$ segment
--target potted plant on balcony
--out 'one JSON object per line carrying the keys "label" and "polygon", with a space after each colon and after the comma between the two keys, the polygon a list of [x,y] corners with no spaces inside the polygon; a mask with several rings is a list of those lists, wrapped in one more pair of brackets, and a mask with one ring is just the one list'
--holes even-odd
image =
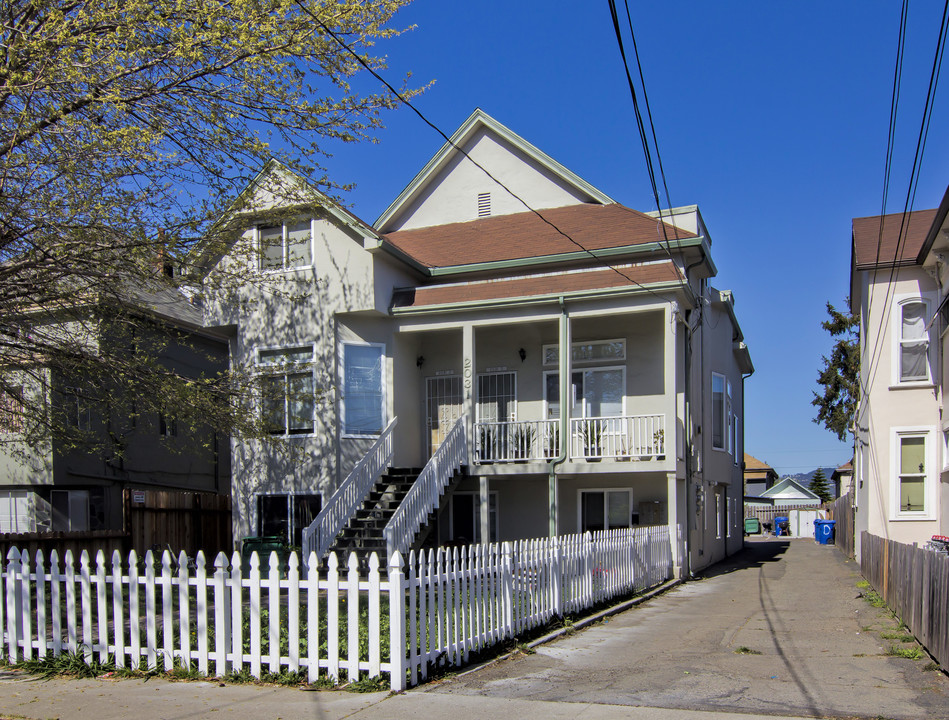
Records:
{"label": "potted plant on balcony", "polygon": [[530,425],[518,425],[514,429],[511,435],[511,441],[513,444],[512,452],[516,463],[524,464],[531,457],[535,435],[534,428]]}
{"label": "potted plant on balcony", "polygon": [[653,435],[654,448],[657,460],[664,460],[664,453],[663,449],[664,445],[664,429],[660,429],[655,431]]}
{"label": "potted plant on balcony", "polygon": [[602,429],[597,421],[586,421],[581,426],[581,436],[583,440],[584,452],[587,462],[599,462],[602,458]]}
{"label": "potted plant on balcony", "polygon": [[483,464],[488,464],[493,463],[495,459],[494,455],[496,447],[496,434],[493,428],[482,426],[479,429],[478,455],[479,461]]}
{"label": "potted plant on balcony", "polygon": [[559,455],[560,449],[560,429],[559,425],[547,425],[544,449],[544,455],[545,459],[550,459],[555,458]]}

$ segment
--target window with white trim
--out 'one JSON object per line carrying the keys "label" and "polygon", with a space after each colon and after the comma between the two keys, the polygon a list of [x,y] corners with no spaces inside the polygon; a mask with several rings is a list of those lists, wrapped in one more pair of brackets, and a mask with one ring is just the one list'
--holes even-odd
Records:
{"label": "window with white trim", "polygon": [[912,433],[900,433],[897,435],[898,471],[897,480],[898,512],[902,514],[909,513],[926,513],[926,481],[927,477],[926,468],[926,434]]}
{"label": "window with white trim", "polygon": [[314,433],[315,411],[315,386],[313,372],[313,346],[300,346],[287,348],[258,350],[257,366],[260,374],[261,412],[269,434],[277,436],[307,435]]}
{"label": "window with white trim", "polygon": [[381,433],[385,425],[384,360],[386,347],[382,344],[353,344],[347,343],[342,345],[342,387],[341,410],[343,434],[351,436],[373,436]]}
{"label": "window with white trim", "polygon": [[[602,368],[589,368],[572,372],[571,377],[571,392],[567,399],[570,404],[569,416],[575,418],[600,417],[618,417],[624,415],[625,385],[625,367],[606,367]],[[559,373],[555,371],[544,372],[545,378],[545,396],[548,419],[559,419]]]}
{"label": "window with white trim", "polygon": [[928,303],[920,298],[904,299],[898,303],[897,352],[896,369],[898,383],[924,383],[930,380],[928,356],[929,346],[929,334],[927,326],[928,316]]}
{"label": "window with white trim", "polygon": [[725,427],[727,435],[727,450],[729,454],[733,454],[735,449],[735,434],[734,419],[732,399],[732,386],[730,381],[726,380],[725,415],[724,414],[725,423]]}
{"label": "window with white trim", "polygon": [[579,495],[578,512],[579,516],[578,525],[581,532],[592,532],[610,529],[632,527],[632,520],[633,498],[631,489],[599,489],[597,490],[580,490]]}
{"label": "window with white trim", "polygon": [[725,420],[725,379],[724,375],[712,372],[712,448],[725,450],[726,423]]}
{"label": "window with white trim", "polygon": [[18,433],[23,430],[24,412],[24,390],[22,385],[5,387],[0,393],[0,434]]}
{"label": "window with white trim", "polygon": [[258,226],[256,230],[258,253],[261,271],[279,271],[313,266],[312,228],[310,219],[305,221],[267,226]]}

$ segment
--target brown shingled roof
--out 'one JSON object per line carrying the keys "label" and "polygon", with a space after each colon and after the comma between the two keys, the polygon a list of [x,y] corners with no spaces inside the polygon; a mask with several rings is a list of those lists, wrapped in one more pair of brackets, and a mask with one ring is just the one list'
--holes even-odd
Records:
{"label": "brown shingled roof", "polygon": [[628,279],[611,269],[600,269],[481,281],[405,289],[396,291],[392,305],[397,308],[417,308],[467,302],[474,302],[540,296],[550,294],[567,294],[580,291],[626,287],[635,288],[639,286],[665,282],[678,282],[682,280],[682,275],[672,261],[646,264],[616,266]]}
{"label": "brown shingled roof", "polygon": [[[876,266],[890,266],[895,262],[902,219],[902,212],[883,216],[883,232],[881,241],[880,228],[880,216],[854,218],[852,222],[854,255],[857,269],[864,269]],[[900,245],[899,263],[914,263],[935,217],[936,209],[915,211],[907,214],[907,220],[903,228],[903,238]]]}
{"label": "brown shingled roof", "polygon": [[772,470],[773,468],[769,465],[745,452],[743,458],[746,470]]}
{"label": "brown shingled roof", "polygon": [[[582,251],[578,246],[532,212],[524,212],[478,219],[474,221],[394,232],[386,235],[384,239],[425,266],[440,267],[512,260]],[[539,211],[548,221],[589,250],[614,248],[665,240],[657,219],[618,204],[580,204]],[[666,223],[666,232],[672,245],[675,238],[695,238],[694,234]]]}

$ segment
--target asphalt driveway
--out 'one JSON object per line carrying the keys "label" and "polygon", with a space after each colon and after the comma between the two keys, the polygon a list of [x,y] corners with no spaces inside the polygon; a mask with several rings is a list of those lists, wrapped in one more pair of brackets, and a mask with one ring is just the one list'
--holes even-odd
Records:
{"label": "asphalt driveway", "polygon": [[949,678],[939,671],[925,670],[930,658],[915,661],[886,654],[899,641],[881,637],[896,630],[897,621],[859,596],[859,566],[847,560],[832,546],[821,546],[808,539],[776,540],[752,539],[742,553],[710,570],[700,581],[686,583],[653,600],[524,655],[428,686],[426,692],[549,701],[819,717],[891,719],[949,718]]}

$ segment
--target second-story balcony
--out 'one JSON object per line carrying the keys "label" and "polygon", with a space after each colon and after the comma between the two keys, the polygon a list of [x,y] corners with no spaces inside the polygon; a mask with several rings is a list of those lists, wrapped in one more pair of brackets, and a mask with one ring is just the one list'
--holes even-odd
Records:
{"label": "second-story balcony", "polygon": [[[566,442],[567,459],[574,461],[625,460],[640,460],[659,459],[665,456],[665,416],[660,414],[573,418],[568,421],[569,433]],[[475,459],[478,464],[549,461],[561,456],[562,446],[559,420],[480,422],[475,424]]]}

